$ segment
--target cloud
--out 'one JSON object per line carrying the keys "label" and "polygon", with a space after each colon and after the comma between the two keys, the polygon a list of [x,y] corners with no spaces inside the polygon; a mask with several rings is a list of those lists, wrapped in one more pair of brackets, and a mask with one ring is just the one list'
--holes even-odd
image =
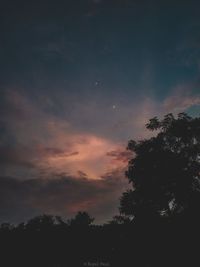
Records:
{"label": "cloud", "polygon": [[84,172],[79,170],[78,172],[77,172],[79,177],[82,178],[88,178],[87,174]]}
{"label": "cloud", "polygon": [[114,161],[118,161],[126,164],[127,165],[129,159],[133,156],[131,152],[127,150],[115,150],[107,152],[107,154],[106,155],[113,158]]}
{"label": "cloud", "polygon": [[[56,172],[62,172],[76,175],[80,169],[87,175],[92,178],[98,178],[112,167],[110,161],[106,156],[107,151],[115,149],[120,145],[106,137],[101,136],[91,132],[87,129],[77,129],[66,119],[61,116],[58,116],[46,110],[46,104],[43,100],[43,105],[39,105],[32,100],[19,90],[7,90],[5,93],[5,99],[4,112],[0,119],[3,120],[6,130],[4,136],[4,141],[0,149],[0,160],[4,165],[4,175],[13,176],[15,177],[20,175],[25,178],[22,172],[17,173],[17,166],[27,168],[34,166],[35,170],[34,174],[37,178],[37,173],[46,172],[49,170],[49,173]],[[6,168],[6,165],[15,165],[13,170],[13,167]],[[11,135],[11,140],[5,139]],[[31,172],[28,176],[32,178]],[[48,99],[47,105],[50,104]],[[27,175],[27,170],[24,174]]]}
{"label": "cloud", "polygon": [[[5,95],[5,103],[3,115],[0,115],[0,121],[4,123],[5,131],[5,139],[0,148],[0,170],[1,174],[0,183],[0,217],[2,221],[18,222],[43,213],[49,213],[61,215],[69,218],[75,214],[78,210],[86,210],[94,216],[99,223],[109,219],[118,212],[119,198],[128,185],[127,181],[124,177],[124,160],[125,154],[123,154],[121,144],[112,140],[109,136],[98,134],[87,128],[78,129],[64,116],[59,116],[45,108],[54,105],[51,101],[43,99],[43,105],[39,105],[24,93],[19,90],[8,90]],[[117,151],[119,156],[107,156],[108,151]],[[93,113],[93,108],[84,109],[87,114]],[[81,114],[80,106],[76,112]]]}
{"label": "cloud", "polygon": [[73,216],[77,212],[81,210],[85,210],[95,217],[97,223],[105,222],[107,220],[117,213],[117,207],[119,204],[119,198],[121,194],[127,187],[127,182],[125,178],[121,178],[121,173],[115,173],[105,176],[100,180],[96,180],[81,178],[77,178],[69,176],[63,176],[58,174],[57,179],[36,179],[21,181],[20,180],[8,177],[0,177],[0,215],[1,221],[19,222],[42,213],[48,213],[63,216],[69,218]]}
{"label": "cloud", "polygon": [[[106,173],[114,169],[125,166],[129,155],[124,150],[129,139],[141,139],[150,137],[153,134],[144,127],[149,119],[155,116],[161,117],[167,113],[171,112],[176,113],[185,111],[192,106],[200,104],[200,96],[192,93],[195,84],[178,85],[173,89],[171,94],[162,101],[157,101],[152,97],[146,96],[129,102],[124,100],[116,104],[116,108],[113,111],[111,103],[98,94],[98,100],[94,97],[93,101],[83,98],[81,102],[73,96],[73,97],[62,92],[57,102],[53,99],[51,95],[45,97],[41,95],[39,100],[30,97],[22,90],[13,89],[5,90],[4,99],[4,104],[1,108],[0,122],[5,132],[0,132],[1,137],[0,148],[0,162],[3,167],[2,175],[18,177],[22,179],[37,177],[53,173],[66,173],[80,177],[80,170],[87,176],[96,180]],[[58,113],[57,107],[61,108]]]}
{"label": "cloud", "polygon": [[[23,166],[29,168],[34,168],[35,166],[31,159],[27,157],[29,155],[28,151],[24,151],[24,149],[23,148],[15,149],[7,147],[0,147],[0,166],[4,165],[5,166],[15,165],[16,166]],[[24,156],[24,152],[25,154],[27,156]]]}
{"label": "cloud", "polygon": [[190,87],[186,86],[180,86],[176,88],[174,92],[171,96],[164,100],[163,105],[163,107],[164,111],[177,113],[185,111],[189,108],[196,105],[200,105],[200,95],[192,95],[191,92]]}

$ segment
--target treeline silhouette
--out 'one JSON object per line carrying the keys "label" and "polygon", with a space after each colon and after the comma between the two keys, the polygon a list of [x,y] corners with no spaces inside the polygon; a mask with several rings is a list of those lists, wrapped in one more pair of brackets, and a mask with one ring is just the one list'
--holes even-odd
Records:
{"label": "treeline silhouette", "polygon": [[86,211],[78,212],[75,217],[66,221],[59,216],[43,215],[34,218],[25,223],[14,226],[7,223],[2,224],[0,228],[0,262],[1,266],[48,266],[53,267],[70,266],[134,266],[138,267],[161,266],[199,266],[200,218],[200,118],[193,118],[184,113],[179,113],[176,119],[172,114],[167,114],[161,122],[156,116],[146,125],[149,130],[155,131],[155,135],[151,138],[137,142],[132,140],[128,144],[128,149],[133,152],[133,158],[129,161],[126,175],[133,189],[124,192],[120,199],[119,215],[103,225],[94,225],[94,219]]}

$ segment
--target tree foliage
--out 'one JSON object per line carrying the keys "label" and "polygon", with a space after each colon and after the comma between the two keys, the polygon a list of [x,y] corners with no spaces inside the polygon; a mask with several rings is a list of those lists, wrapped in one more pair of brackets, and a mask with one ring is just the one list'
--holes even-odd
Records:
{"label": "tree foliage", "polygon": [[43,215],[37,216],[29,220],[26,225],[26,229],[33,231],[37,231],[50,230],[54,227],[54,225],[58,223],[58,219],[56,219],[60,217],[51,215],[44,214]]}
{"label": "tree foliage", "polygon": [[148,139],[137,142],[133,140],[129,141],[127,149],[133,152],[133,158],[129,161],[128,168],[126,175],[134,189],[124,192],[121,198],[120,213],[128,215],[133,215],[137,218],[151,218],[163,216],[170,217],[189,212],[194,215],[198,214],[200,206],[200,126],[200,118],[193,118],[184,113],[180,113],[176,118],[171,114],[167,114],[162,121],[156,117],[152,118],[146,126],[147,129],[157,132],[155,136]]}
{"label": "tree foliage", "polygon": [[91,225],[91,224],[94,220],[95,219],[91,217],[87,212],[83,212],[79,211],[74,218],[70,219],[68,222],[70,226],[76,226],[83,227]]}

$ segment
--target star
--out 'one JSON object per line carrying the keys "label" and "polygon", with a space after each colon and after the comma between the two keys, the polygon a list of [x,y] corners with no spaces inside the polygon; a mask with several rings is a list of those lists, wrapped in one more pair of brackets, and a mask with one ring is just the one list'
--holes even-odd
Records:
{"label": "star", "polygon": [[98,86],[100,83],[100,81],[96,81],[95,84],[95,86]]}

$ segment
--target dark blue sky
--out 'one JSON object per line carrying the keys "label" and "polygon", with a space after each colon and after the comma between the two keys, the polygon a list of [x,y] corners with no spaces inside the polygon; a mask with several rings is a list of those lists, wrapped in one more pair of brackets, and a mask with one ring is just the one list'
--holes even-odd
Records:
{"label": "dark blue sky", "polygon": [[[12,3],[6,2],[6,7],[2,6],[1,13],[2,26],[1,35],[1,67],[2,77],[1,82],[3,86],[8,85],[26,87],[28,91],[39,90],[54,90],[59,87],[68,91],[70,86],[77,86],[77,76],[78,84],[86,86],[88,90],[99,91],[99,88],[93,88],[95,81],[102,80],[103,86],[102,90],[111,92],[123,90],[132,96],[144,89],[144,82],[158,96],[164,97],[169,93],[170,88],[177,84],[187,82],[197,78],[198,74],[198,63],[200,34],[199,29],[199,6],[197,1],[179,1],[174,3],[169,1],[87,1],[81,1],[45,2],[30,1],[26,3],[16,1]],[[85,93],[83,88],[77,88],[78,93]]]}
{"label": "dark blue sky", "polygon": [[[149,136],[144,124],[153,116],[161,116],[170,112],[176,113],[184,111],[194,116],[199,115],[200,93],[199,87],[200,55],[200,19],[199,14],[200,4],[196,1],[144,1],[96,0],[52,1],[16,1],[1,1],[0,14],[0,97],[0,173],[3,183],[7,182],[7,194],[11,194],[9,187],[13,183],[17,183],[14,199],[2,208],[1,218],[18,221],[41,212],[58,212],[58,214],[69,216],[80,209],[85,209],[91,212],[102,222],[116,212],[119,197],[127,183],[123,174],[128,156],[124,151],[129,138],[141,139]],[[55,181],[60,185],[58,191],[41,193],[39,203],[35,201],[36,195],[32,191],[22,199],[18,192],[26,188],[25,183],[35,182],[41,192],[45,181],[50,188]],[[75,195],[66,198],[62,189],[63,179],[73,181]],[[23,208],[16,215],[13,211],[19,201]],[[57,200],[55,205],[43,199],[52,199],[52,195]],[[79,191],[86,178],[85,191]],[[90,190],[96,191],[96,195],[86,194]],[[67,196],[70,189],[64,184]],[[111,178],[112,184],[108,183]]]}

